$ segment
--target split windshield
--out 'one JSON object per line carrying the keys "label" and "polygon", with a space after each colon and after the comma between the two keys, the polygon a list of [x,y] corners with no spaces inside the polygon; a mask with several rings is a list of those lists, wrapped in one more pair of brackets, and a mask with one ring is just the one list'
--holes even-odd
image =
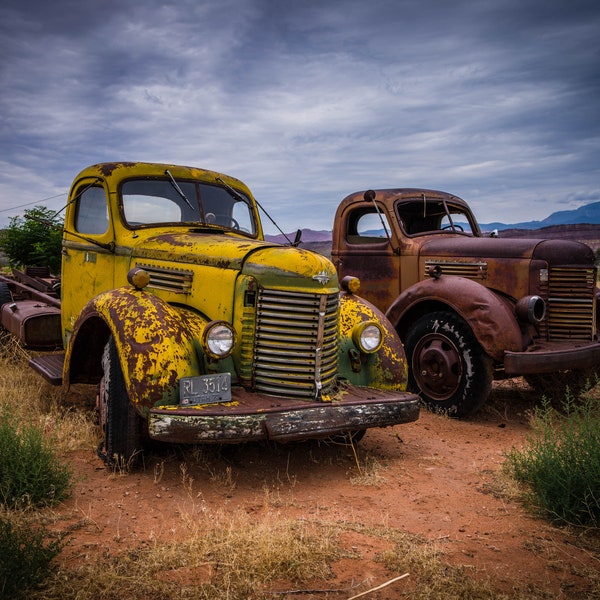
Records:
{"label": "split windshield", "polygon": [[246,196],[237,190],[233,192],[224,187],[196,181],[173,180],[169,179],[131,180],[124,182],[121,189],[123,212],[126,223],[133,228],[172,224],[180,224],[195,226],[207,225],[230,229],[254,236],[257,231],[250,202]]}

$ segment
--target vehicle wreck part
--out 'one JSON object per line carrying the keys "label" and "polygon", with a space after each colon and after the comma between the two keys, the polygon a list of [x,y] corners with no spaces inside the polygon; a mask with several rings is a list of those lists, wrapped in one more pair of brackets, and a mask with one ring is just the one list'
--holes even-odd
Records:
{"label": "vehicle wreck part", "polygon": [[0,282],[0,309],[4,304],[11,303],[13,300],[12,294],[8,285],[4,282]]}
{"label": "vehicle wreck part", "polygon": [[142,419],[137,413],[128,397],[114,337],[111,336],[104,350],[102,359],[103,377],[100,383],[98,397],[100,418],[100,422],[104,432],[104,439],[99,448],[98,454],[110,468],[131,469],[139,463],[143,449],[142,440]]}
{"label": "vehicle wreck part", "polygon": [[544,301],[540,296],[534,295],[521,298],[515,305],[515,311],[518,317],[521,321],[536,324],[540,323],[544,318],[546,314],[546,305]]}
{"label": "vehicle wreck part", "polygon": [[487,356],[464,320],[454,313],[442,311],[422,316],[407,332],[405,347],[410,367],[409,372],[409,387],[415,391],[420,390],[423,401],[431,408],[454,417],[463,417],[477,410],[485,401],[490,393],[493,376],[492,369],[492,360]]}

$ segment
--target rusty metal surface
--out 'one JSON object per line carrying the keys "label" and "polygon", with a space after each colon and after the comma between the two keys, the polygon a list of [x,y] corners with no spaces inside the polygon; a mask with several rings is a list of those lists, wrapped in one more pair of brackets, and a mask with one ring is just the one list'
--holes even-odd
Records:
{"label": "rusty metal surface", "polygon": [[504,359],[505,373],[510,376],[554,372],[573,369],[584,369],[596,367],[600,364],[600,344],[594,342],[586,344],[569,344],[566,348],[565,344],[536,344],[536,348],[523,352],[506,352]]}
{"label": "rusty metal surface", "polygon": [[25,348],[39,350],[53,349],[62,346],[62,335],[60,321],[60,308],[41,303],[34,300],[22,300],[2,305],[1,323],[4,328],[20,339]]}
{"label": "rusty metal surface", "polygon": [[151,409],[149,420],[150,437],[163,441],[190,443],[236,443],[253,440],[267,440],[288,441],[324,437],[337,433],[373,427],[381,427],[412,422],[419,418],[419,399],[415,394],[379,391],[347,385],[340,393],[340,398],[333,402],[310,402],[292,401],[259,394],[251,394],[236,386],[232,391],[232,402],[224,405],[205,405],[194,408],[158,407]]}

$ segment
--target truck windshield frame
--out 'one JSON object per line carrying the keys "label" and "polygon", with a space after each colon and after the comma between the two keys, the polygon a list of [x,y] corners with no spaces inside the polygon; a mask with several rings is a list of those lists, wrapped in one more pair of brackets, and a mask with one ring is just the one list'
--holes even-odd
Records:
{"label": "truck windshield frame", "polygon": [[396,213],[404,234],[410,237],[422,235],[454,233],[477,237],[479,233],[471,214],[464,206],[446,200],[428,198],[424,201],[417,198],[410,198],[397,202],[395,206]]}
{"label": "truck windshield frame", "polygon": [[183,197],[168,178],[127,179],[120,185],[119,200],[121,216],[124,224],[131,229],[137,229],[170,226],[183,226],[188,227],[207,226],[230,230],[256,238],[257,228],[251,202],[243,193],[236,190],[241,199],[233,197],[226,187],[201,181],[177,180],[177,184],[183,193]]}

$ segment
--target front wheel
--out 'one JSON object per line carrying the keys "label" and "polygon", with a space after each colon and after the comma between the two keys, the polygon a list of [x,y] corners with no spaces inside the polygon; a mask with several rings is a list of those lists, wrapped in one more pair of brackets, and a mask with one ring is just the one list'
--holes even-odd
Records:
{"label": "front wheel", "polygon": [[129,400],[114,338],[111,336],[105,347],[102,359],[103,377],[100,384],[98,397],[100,420],[104,433],[104,439],[99,448],[99,454],[109,467],[127,470],[135,467],[139,463],[143,449],[142,440],[142,429],[143,421]]}
{"label": "front wheel", "polygon": [[491,390],[493,376],[491,359],[484,351],[466,322],[455,313],[441,311],[428,314],[417,320],[411,327],[406,335],[405,348],[409,365],[409,388],[420,394],[424,402],[435,411],[445,413],[453,417],[464,417],[476,411],[486,400]]}

